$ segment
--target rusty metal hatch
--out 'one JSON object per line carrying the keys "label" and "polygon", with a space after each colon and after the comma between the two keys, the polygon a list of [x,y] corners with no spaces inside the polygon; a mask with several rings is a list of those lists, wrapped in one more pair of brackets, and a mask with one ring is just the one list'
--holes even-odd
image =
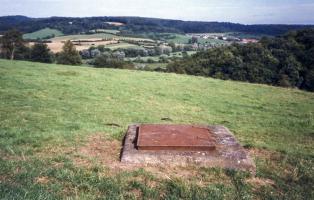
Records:
{"label": "rusty metal hatch", "polygon": [[215,149],[215,139],[212,134],[208,128],[204,126],[180,125],[163,125],[149,124],[139,125],[137,136],[137,140],[136,145],[138,150],[169,150],[192,151],[211,151]]}

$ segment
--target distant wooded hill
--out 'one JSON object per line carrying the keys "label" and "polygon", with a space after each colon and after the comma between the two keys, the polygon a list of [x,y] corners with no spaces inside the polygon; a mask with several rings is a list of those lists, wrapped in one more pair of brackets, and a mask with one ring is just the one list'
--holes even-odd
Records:
{"label": "distant wooded hill", "polygon": [[[23,16],[5,16],[0,18],[0,33],[8,30],[12,28],[16,28],[25,33],[33,32],[47,27],[59,30],[65,34],[75,34],[89,31],[90,30],[102,28],[111,28],[118,29],[126,34],[136,34],[146,32],[155,32],[186,33],[196,33],[219,32],[238,32],[269,35],[279,35],[288,32],[288,31],[314,27],[314,25],[246,25],[234,23],[220,22],[209,22],[187,21],[163,19],[136,17],[86,17],[82,18],[60,17],[38,18],[31,18]],[[124,24],[123,26],[118,26],[114,23],[105,23],[108,22],[116,22]]]}

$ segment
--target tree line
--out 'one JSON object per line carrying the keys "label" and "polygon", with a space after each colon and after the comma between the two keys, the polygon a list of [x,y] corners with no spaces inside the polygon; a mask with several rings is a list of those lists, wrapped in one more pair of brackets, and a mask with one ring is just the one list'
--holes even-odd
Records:
{"label": "tree line", "polygon": [[46,44],[39,42],[35,42],[33,46],[29,47],[22,37],[22,33],[15,29],[13,29],[4,33],[4,34],[0,39],[0,57],[5,59],[16,60],[28,60],[36,62],[51,63],[56,62],[60,64],[80,65],[82,63],[81,58],[79,54],[76,50],[72,42],[66,41],[61,52],[57,54],[52,53]]}
{"label": "tree line", "polygon": [[[191,56],[186,55],[169,63],[166,71],[171,72],[202,76],[206,76],[228,80],[228,79],[256,83],[261,83],[287,87],[295,87],[305,90],[314,91],[314,29],[307,29],[299,31],[292,31],[282,36],[273,38],[265,37],[261,39],[259,43],[243,44],[235,44],[228,46],[218,47],[199,52]],[[27,60],[38,62],[51,63],[56,62],[60,64],[77,65],[82,65],[82,56],[94,55],[92,60],[87,63],[98,67],[121,68],[134,69],[133,63],[124,61],[126,54],[122,51],[107,51],[102,45],[97,49],[92,49],[88,52],[78,52],[71,41],[66,41],[60,53],[53,54],[45,43],[35,43],[32,47],[28,47],[22,37],[21,32],[14,30],[10,30],[3,35],[0,39],[0,57],[8,59]]]}
{"label": "tree line", "polygon": [[260,42],[248,44],[235,44],[228,46],[213,48],[206,51],[200,52],[190,57],[186,57],[183,59],[174,61],[168,65],[167,70],[169,72],[181,73],[186,74],[212,77],[227,80],[227,79],[257,83],[262,83],[286,87],[296,87],[305,90],[314,91],[314,29],[307,29],[303,30],[290,32],[282,36],[273,38],[266,37],[262,38]]}
{"label": "tree line", "polygon": [[69,40],[65,42],[62,48],[62,51],[55,54],[51,51],[46,43],[40,42],[36,42],[30,47],[26,41],[22,38],[22,33],[15,29],[13,29],[4,33],[4,34],[0,39],[0,58],[8,59],[13,60],[27,60],[35,62],[50,63],[54,63],[70,65],[82,65],[82,57],[86,59],[94,58],[86,63],[96,66],[95,67],[122,68],[126,68],[131,69],[135,67],[132,63],[124,61],[124,52],[117,51],[113,52],[109,51],[102,45],[97,48],[93,47],[88,50],[80,52],[76,50],[75,45]]}
{"label": "tree line", "polygon": [[[47,27],[57,29],[61,31],[65,34],[76,34],[84,32],[86,33],[92,30],[101,28],[102,29],[119,29],[123,35],[127,35],[149,33],[198,33],[221,32],[239,32],[256,34],[277,35],[282,34],[290,30],[294,30],[312,27],[307,25],[246,25],[234,23],[222,22],[204,22],[190,21],[174,20],[153,18],[135,17],[87,17],[81,18],[75,17],[60,17],[38,18],[31,18],[23,16],[6,16],[4,17],[0,17],[0,33],[8,30],[12,28],[16,28],[27,33],[36,31]],[[104,22],[119,22],[124,24],[124,26],[116,27]]]}

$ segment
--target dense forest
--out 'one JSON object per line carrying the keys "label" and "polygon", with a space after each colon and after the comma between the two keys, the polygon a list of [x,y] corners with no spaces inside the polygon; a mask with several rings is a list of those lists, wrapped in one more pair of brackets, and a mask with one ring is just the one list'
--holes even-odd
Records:
{"label": "dense forest", "polygon": [[[219,22],[205,22],[189,21],[173,20],[152,18],[134,17],[91,17],[79,18],[61,17],[39,18],[31,18],[23,16],[6,16],[4,17],[0,17],[0,34],[10,29],[15,28],[25,33],[33,32],[47,27],[57,29],[61,31],[65,34],[75,34],[89,31],[89,30],[102,28],[104,29],[109,28],[118,29],[126,34],[135,34],[153,32],[166,33],[164,32],[173,33],[197,33],[220,32],[239,32],[256,34],[275,35],[285,34],[288,31],[302,29],[314,26],[300,25],[246,25],[233,23]],[[117,27],[103,22],[120,22],[126,25],[119,27]]]}
{"label": "dense forest", "polygon": [[246,81],[254,83],[264,83],[278,86],[291,87],[295,87],[306,90],[314,91],[314,29],[305,29],[307,30],[293,31],[279,37],[270,38],[264,37],[259,43],[242,45],[236,44],[228,46],[210,49],[206,51],[198,53],[190,57],[170,63],[167,69],[170,72],[183,73],[187,74],[213,77],[223,79],[229,79],[242,81]]}

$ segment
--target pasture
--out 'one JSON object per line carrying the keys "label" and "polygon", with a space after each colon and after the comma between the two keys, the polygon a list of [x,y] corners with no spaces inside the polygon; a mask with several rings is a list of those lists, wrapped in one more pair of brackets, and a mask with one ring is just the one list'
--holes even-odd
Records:
{"label": "pasture", "polygon": [[[179,44],[188,44],[190,39],[193,37],[189,35],[179,34],[170,34],[169,38],[165,40],[168,42],[173,42]],[[228,44],[228,42],[222,40],[209,38],[206,39],[202,38],[198,38],[198,43],[203,44],[220,45]]]}
{"label": "pasture", "polygon": [[[313,149],[314,145],[314,94],[294,89],[279,88],[270,86],[182,75],[137,71],[68,66],[17,61],[0,60],[0,199],[314,199]],[[119,156],[122,140],[128,125],[133,123],[221,124],[232,130],[241,143],[254,159],[257,167],[256,177],[251,177],[245,173],[219,169],[200,168],[196,166],[186,167],[126,166],[119,164]]]}
{"label": "pasture", "polygon": [[44,29],[39,30],[35,32],[31,33],[24,34],[23,37],[25,39],[30,39],[34,40],[39,39],[44,39],[48,37],[58,37],[63,35],[64,34],[60,31],[55,29],[48,28],[44,28]]}
{"label": "pasture", "polygon": [[[65,41],[69,40],[74,41],[75,41],[76,44],[79,43],[79,45],[76,45],[77,50],[80,50],[87,49],[92,46],[104,45],[108,48],[112,48],[113,49],[117,48],[134,47],[139,45],[129,44],[128,41],[132,42],[133,41],[141,41],[154,42],[154,41],[149,39],[143,38],[131,37],[127,37],[119,36],[114,34],[106,33],[97,33],[95,34],[90,34],[70,35],[58,37],[57,37],[50,39],[51,43],[47,43],[50,49],[54,52],[60,52]],[[117,44],[119,40],[121,44]]]}

